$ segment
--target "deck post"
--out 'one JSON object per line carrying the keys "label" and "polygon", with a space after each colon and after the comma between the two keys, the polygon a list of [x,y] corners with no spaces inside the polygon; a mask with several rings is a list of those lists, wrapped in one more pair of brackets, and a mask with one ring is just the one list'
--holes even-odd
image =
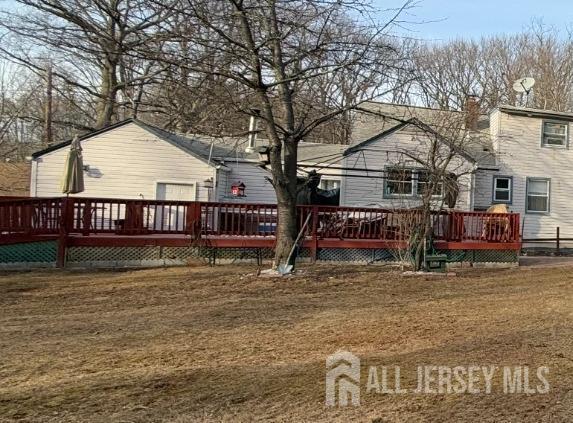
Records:
{"label": "deck post", "polygon": [[73,224],[73,214],[74,200],[66,197],[62,198],[60,216],[60,222],[58,244],[56,264],[57,268],[64,268],[66,256],[68,237],[69,231]]}
{"label": "deck post", "polygon": [[312,238],[311,242],[310,253],[311,259],[313,263],[317,261],[318,240],[318,236],[317,234],[318,230],[318,226],[319,210],[318,206],[313,206],[311,210],[312,216],[311,236]]}
{"label": "deck post", "polygon": [[33,205],[31,204],[24,204],[21,209],[22,213],[21,218],[22,219],[21,223],[25,228],[25,230],[28,235],[32,234],[33,230],[33,224],[34,224],[32,216],[33,216]]}
{"label": "deck post", "polygon": [[559,254],[560,254],[560,228],[558,225],[556,228],[556,253]]}
{"label": "deck post", "polygon": [[446,236],[446,240],[456,241],[457,239],[457,221],[456,217],[457,215],[455,211],[450,211],[449,215],[448,216],[448,232]]}
{"label": "deck post", "polygon": [[185,232],[189,234],[196,240],[200,239],[202,227],[201,216],[201,202],[193,202],[187,206],[186,215],[186,223]]}

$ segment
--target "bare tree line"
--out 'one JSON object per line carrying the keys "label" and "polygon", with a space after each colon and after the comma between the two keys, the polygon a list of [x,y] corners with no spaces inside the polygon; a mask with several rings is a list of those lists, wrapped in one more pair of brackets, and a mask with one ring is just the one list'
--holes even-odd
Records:
{"label": "bare tree line", "polygon": [[[76,130],[97,129],[124,118],[142,116],[172,130],[226,134],[243,130],[247,120],[244,113],[252,101],[241,85],[241,80],[233,76],[236,45],[230,42],[240,28],[231,19],[215,30],[203,17],[220,15],[229,12],[229,2],[130,0],[87,1],[83,0],[17,0],[18,7],[7,7],[1,12],[0,26],[3,30],[0,51],[5,60],[20,65],[21,69],[39,82],[45,81],[48,74],[51,78],[53,94],[65,116],[54,112],[54,129],[56,139],[68,133],[57,128],[64,127]],[[335,1],[282,1],[302,18],[292,38],[308,36],[314,28],[319,29],[326,14],[315,12],[320,8],[336,13],[339,23],[338,36],[345,34],[348,46],[357,43],[355,39],[363,29],[348,13],[367,9],[367,2],[353,1],[335,7]],[[331,78],[325,72],[322,78],[314,78],[315,90],[307,92],[308,98],[298,95],[297,100],[319,109],[333,101],[350,102],[369,90],[377,89],[375,80],[354,79],[347,68],[345,76],[340,70]],[[334,117],[308,136],[330,142],[345,142],[348,138],[348,115]],[[30,122],[46,120],[45,108],[30,104],[23,116]],[[323,61],[348,61],[349,49],[340,42],[338,50],[323,56]],[[257,2],[232,2],[253,10]],[[35,97],[46,96],[45,90],[36,88]],[[311,30],[305,35],[301,30],[303,22]],[[399,43],[393,42],[393,48],[400,49]],[[305,43],[302,37],[295,41]],[[306,59],[301,57],[299,65]]]}
{"label": "bare tree line", "polygon": [[[110,0],[94,2],[83,0],[18,0],[20,8],[3,10],[1,22],[3,31],[0,49],[5,61],[18,65],[18,77],[27,82],[16,89],[2,89],[2,122],[15,128],[14,119],[5,116],[15,113],[25,124],[28,136],[37,144],[43,139],[60,140],[75,132],[98,128],[128,117],[143,117],[172,130],[223,135],[244,131],[249,110],[256,101],[246,93],[239,80],[228,72],[233,71],[236,45],[230,43],[239,30],[233,21],[220,22],[224,27],[213,29],[203,17],[225,13],[229,6],[226,2],[131,0]],[[313,89],[300,90],[296,99],[311,114],[334,104],[350,104],[378,90],[380,100],[452,110],[462,110],[468,95],[478,95],[483,112],[501,104],[525,105],[525,100],[512,90],[513,81],[522,76],[534,76],[538,82],[528,101],[527,106],[562,111],[573,109],[573,33],[547,28],[537,22],[528,31],[512,36],[497,36],[475,40],[459,40],[438,44],[399,38],[386,39],[395,54],[387,65],[386,90],[379,90],[375,78],[355,78],[347,71],[313,77]],[[349,142],[352,116],[345,112],[332,117],[307,135],[307,139],[339,143]],[[357,21],[349,16],[350,7],[343,10],[338,31],[349,39],[356,35]],[[52,137],[45,135],[46,96],[52,94]],[[335,62],[347,60],[348,48],[324,56],[323,61]],[[319,26],[322,16],[311,14],[311,19],[302,19],[299,26]],[[46,80],[49,71],[52,82],[50,91],[46,93]],[[368,7],[368,2],[358,2],[351,7]],[[302,42],[302,31],[292,33]]]}
{"label": "bare tree line", "polygon": [[[402,103],[419,104],[430,107],[449,110],[462,110],[469,94],[479,97],[482,111],[486,112],[501,104],[505,104],[561,111],[569,111],[573,109],[573,33],[567,30],[563,31],[547,27],[538,22],[534,22],[527,31],[517,35],[485,37],[479,40],[467,40],[461,39],[435,45],[419,42],[412,43],[411,49],[417,78],[405,89],[398,89],[393,96],[393,100]],[[528,99],[513,90],[512,85],[516,79],[527,76],[535,77],[536,84]]]}

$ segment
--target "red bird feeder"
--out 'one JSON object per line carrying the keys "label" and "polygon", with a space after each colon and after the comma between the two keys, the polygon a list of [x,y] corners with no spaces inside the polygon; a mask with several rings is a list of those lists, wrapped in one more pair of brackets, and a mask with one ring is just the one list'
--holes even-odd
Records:
{"label": "red bird feeder", "polygon": [[240,182],[236,184],[233,184],[231,187],[231,194],[236,197],[241,197],[245,196],[245,189],[246,187],[244,183]]}

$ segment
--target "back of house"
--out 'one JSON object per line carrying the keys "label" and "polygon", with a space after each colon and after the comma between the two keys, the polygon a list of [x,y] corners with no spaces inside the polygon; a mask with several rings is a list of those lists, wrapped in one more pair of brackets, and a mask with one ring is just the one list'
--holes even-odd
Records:
{"label": "back of house", "polygon": [[509,106],[501,106],[490,113],[490,133],[496,159],[495,169],[476,172],[475,209],[484,209],[490,204],[506,204],[510,210],[521,214],[523,239],[555,238],[558,227],[563,237],[573,237],[573,181],[570,174],[573,152],[570,148],[569,137],[573,113],[566,113]]}
{"label": "back of house", "polygon": [[[385,208],[409,208],[418,205],[427,180],[427,170],[419,158],[428,156],[428,133],[419,128],[427,124],[439,127],[463,119],[463,130],[468,140],[448,165],[447,171],[457,175],[458,192],[449,208],[466,211],[483,211],[495,204],[505,204],[509,211],[521,214],[523,237],[527,239],[554,237],[558,227],[563,236],[573,236],[572,212],[570,203],[573,187],[568,171],[573,158],[570,148],[569,135],[573,114],[501,105],[488,115],[478,113],[475,103],[469,102],[465,113],[383,103],[370,102],[355,117],[350,146],[302,142],[299,146],[299,172],[302,177],[313,169],[322,174],[321,189],[340,188],[340,205]],[[140,121],[131,119],[82,137],[86,190],[77,196],[111,198],[135,198],[155,200],[188,200],[251,203],[277,203],[268,170],[259,166],[259,159],[255,146],[244,147],[244,140],[232,140],[226,143],[215,142],[207,138],[177,135]],[[63,172],[69,141],[36,153],[32,158],[30,195],[42,197],[60,196]],[[448,193],[444,186],[439,186],[434,194],[436,202],[442,201]],[[265,145],[266,140],[258,140],[258,146]]]}
{"label": "back of house", "polygon": [[[511,106],[499,106],[488,114],[473,114],[470,109],[465,111],[466,126],[471,142],[464,144],[464,154],[459,154],[459,163],[451,163],[463,176],[459,178],[460,192],[454,209],[470,211],[484,211],[494,204],[505,204],[508,210],[521,215],[522,234],[524,239],[555,238],[558,227],[562,237],[573,237],[573,181],[569,174],[573,157],[569,139],[573,113],[558,112]],[[411,159],[420,153],[425,154],[424,134],[407,123],[412,117],[427,122],[442,122],[457,113],[425,108],[372,102],[368,106],[372,113],[361,113],[356,120],[352,145],[345,153],[341,198],[344,205],[353,206],[396,207],[416,205],[419,196],[420,176],[425,170],[417,161]],[[410,172],[393,173],[392,169],[399,164],[402,169],[409,168]]]}
{"label": "back of house", "polygon": [[[269,169],[259,166],[260,159],[255,147],[267,145],[266,140],[254,140],[259,144],[244,146],[248,139],[230,138],[226,139],[173,133],[136,119],[128,119],[97,131],[92,132],[80,137],[83,152],[85,191],[74,195],[79,197],[187,201],[203,201],[260,204],[275,204],[276,200]],[[30,195],[41,197],[62,197],[62,178],[71,141],[66,141],[35,153],[32,157],[30,184]],[[300,177],[313,170],[321,169],[325,162],[341,156],[344,146],[301,142],[299,148]],[[340,169],[331,169],[321,182],[321,189],[340,187]]]}

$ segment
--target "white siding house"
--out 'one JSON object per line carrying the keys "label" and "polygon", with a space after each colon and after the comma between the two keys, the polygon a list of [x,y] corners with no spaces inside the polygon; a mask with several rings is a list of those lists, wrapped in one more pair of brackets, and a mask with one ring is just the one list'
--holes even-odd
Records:
{"label": "white siding house", "polygon": [[[573,179],[569,175],[573,158],[570,132],[573,128],[573,114],[504,106],[500,106],[488,116],[479,115],[476,128],[471,130],[477,141],[457,156],[450,166],[458,174],[463,174],[458,180],[460,191],[455,208],[459,210],[484,210],[494,203],[506,203],[511,211],[521,213],[524,238],[554,237],[558,226],[563,237],[573,237]],[[136,120],[127,120],[81,138],[85,169],[85,191],[76,195],[82,197],[189,200],[252,203],[276,203],[269,170],[258,167],[258,153],[236,149],[242,140],[227,145],[214,143],[208,139],[177,135]],[[301,176],[314,169],[323,175],[323,189],[341,185],[341,205],[399,208],[418,205],[414,187],[410,196],[388,195],[386,170],[397,163],[409,168],[407,152],[427,148],[426,140],[415,125],[408,124],[409,119],[432,119],[432,109],[376,104],[377,110],[398,119],[389,119],[367,115],[357,118],[352,146],[305,143],[299,143],[299,168]],[[70,142],[65,142],[34,154],[31,169],[31,195],[41,197],[61,196],[61,183]],[[241,182],[246,185],[245,197],[233,197],[230,187]]]}
{"label": "white siding house", "polygon": [[[74,196],[105,198],[188,200],[250,203],[276,203],[276,197],[270,180],[270,171],[258,166],[259,160],[258,153],[237,149],[238,141],[230,145],[215,142],[211,139],[178,135],[137,120],[130,119],[81,137],[84,161],[85,191]],[[62,195],[62,179],[70,142],[68,141],[38,152],[32,155],[31,196],[49,197]],[[323,163],[321,157],[341,157],[344,146],[300,142],[299,153],[302,175]],[[231,194],[231,187],[242,182],[246,187],[244,196],[236,197]],[[327,178],[340,183],[340,170],[332,170]]]}
{"label": "white siding house", "polygon": [[[407,208],[416,206],[420,203],[417,193],[418,178],[416,172],[420,166],[405,153],[428,149],[427,137],[412,125],[407,124],[395,129],[387,131],[372,139],[367,143],[362,143],[347,151],[344,162],[345,172],[342,184],[341,204],[351,206],[373,206],[385,208]],[[459,193],[455,209],[471,210],[473,206],[472,191],[472,174],[476,163],[471,157],[455,156],[448,167],[451,172],[461,175],[458,179]],[[390,178],[389,173],[394,166],[400,169],[412,169],[413,173],[410,194],[394,194],[389,192],[387,184]]]}
{"label": "white siding house", "polygon": [[[466,151],[473,159],[473,168],[464,180],[460,180],[461,195],[455,209],[470,210],[484,210],[493,204],[505,203],[511,211],[520,214],[524,239],[555,238],[558,226],[562,237],[573,238],[573,179],[569,174],[573,160],[571,133],[573,129],[573,113],[551,111],[510,106],[500,106],[487,115],[479,115],[473,132],[480,141]],[[394,153],[419,148],[415,141],[417,137],[409,130],[393,131],[392,119],[367,114],[356,119],[354,145],[363,145],[366,137],[374,141],[345,158],[344,167],[380,170],[397,161]],[[385,180],[375,177],[375,172],[370,172],[368,178],[343,177],[341,200],[344,205],[378,205],[384,207],[408,206],[416,203],[405,198],[392,198],[385,195]],[[402,121],[413,116],[420,120],[436,121],[435,114],[455,113],[416,107],[379,103],[373,103],[370,107],[381,115],[394,117]]]}
{"label": "white siding house", "polygon": [[[423,174],[421,167],[413,158],[424,158],[433,142],[428,132],[420,129],[426,123],[435,125],[440,122],[450,122],[452,126],[459,124],[464,137],[459,144],[465,147],[455,154],[447,169],[458,176],[457,183],[460,191],[454,208],[468,211],[474,209],[474,191],[476,176],[484,169],[488,169],[493,162],[493,157],[489,140],[487,115],[476,115],[475,127],[465,131],[464,116],[456,113],[425,108],[373,102],[365,106],[373,113],[363,113],[355,117],[352,145],[344,154],[341,204],[349,206],[363,206],[389,208],[404,208],[416,206],[421,202],[417,192],[419,176]],[[404,169],[411,169],[411,193],[398,195],[391,193],[387,185],[389,171],[397,166]],[[441,146],[444,158],[449,150],[444,142]]]}
{"label": "white siding house", "polygon": [[[162,199],[166,192],[171,195],[170,185],[184,185],[187,189],[181,191],[185,200],[209,200],[209,190],[204,187],[204,181],[210,178],[216,179],[218,172],[223,173],[228,170],[222,165],[214,162],[209,164],[199,156],[190,154],[179,146],[169,142],[139,122],[125,121],[106,129],[89,135],[81,141],[82,145],[85,170],[85,191],[76,195],[84,197],[117,198]],[[69,143],[62,144],[35,154],[32,162],[31,196],[48,197],[62,195],[61,185]]]}
{"label": "white siding house", "polygon": [[506,203],[510,210],[521,214],[524,238],[555,237],[556,228],[560,227],[562,237],[573,237],[573,180],[569,174],[573,160],[573,152],[570,145],[570,132],[572,128],[573,114],[505,106],[501,106],[491,112],[491,131],[493,144],[497,159],[497,169],[482,173],[476,181],[476,192],[482,193],[480,204]]}

